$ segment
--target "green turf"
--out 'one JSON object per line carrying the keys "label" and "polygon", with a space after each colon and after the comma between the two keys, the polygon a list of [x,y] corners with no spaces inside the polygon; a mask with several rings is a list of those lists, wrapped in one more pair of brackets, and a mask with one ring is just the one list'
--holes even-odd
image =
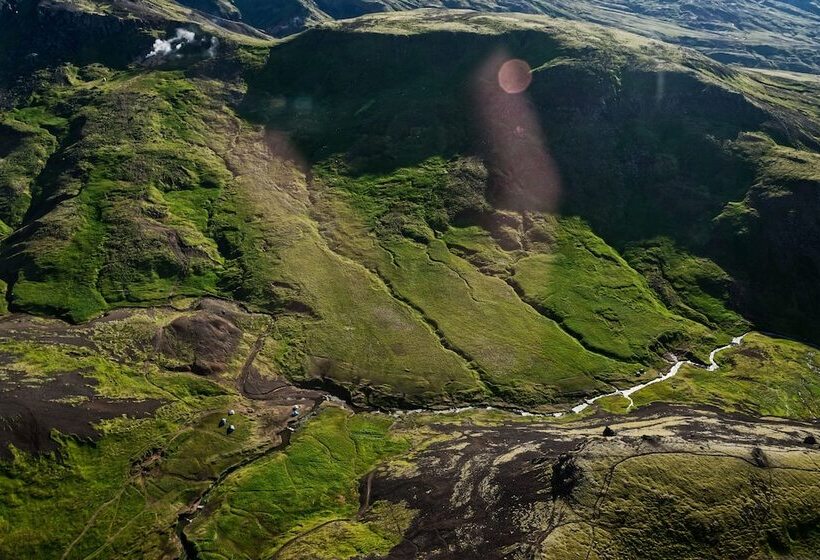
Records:
{"label": "green turf", "polygon": [[160,398],[164,403],[153,417],[137,420],[122,418],[103,421],[97,426],[103,436],[95,445],[56,433],[52,436],[59,444],[59,453],[35,456],[16,451],[13,460],[0,464],[0,517],[3,521],[4,538],[0,540],[0,554],[4,557],[52,557],[83,558],[87,556],[133,558],[161,555],[175,546],[166,530],[176,517],[176,510],[186,505],[219,472],[235,461],[238,450],[248,451],[262,443],[252,422],[237,418],[237,430],[230,439],[216,429],[216,421],[228,403],[225,390],[210,381],[186,375],[164,373],[149,364],[123,365],[91,350],[59,345],[2,341],[0,353],[11,361],[3,368],[25,373],[36,384],[39,376],[78,371],[98,381],[96,392],[110,398]]}
{"label": "green turf", "polygon": [[[743,343],[718,354],[716,360],[720,367],[715,371],[685,365],[674,378],[650,386],[631,395],[635,405],[639,407],[654,402],[678,402],[692,404],[710,404],[726,410],[804,420],[815,419],[820,411],[820,362],[817,349],[800,343],[771,337],[756,332],[745,336]],[[610,402],[598,401],[607,410],[623,410],[624,399],[614,396]]]}
{"label": "green turf", "polygon": [[713,328],[735,334],[743,332],[748,329],[749,323],[736,312],[728,308],[727,304],[732,278],[711,260],[694,256],[676,247],[673,241],[663,238],[650,241],[644,244],[630,248],[625,254],[627,261],[644,276],[657,295],[670,309],[683,316]]}
{"label": "green turf", "polygon": [[[487,375],[487,379],[508,399],[524,403],[553,400],[565,394],[590,392],[603,387],[596,379],[616,380],[627,372],[633,373],[638,366],[620,363],[589,352],[554,323],[522,302],[512,288],[500,279],[479,273],[466,261],[452,254],[441,241],[433,241],[427,246],[420,246],[409,241],[397,241],[386,246],[396,264],[385,264],[383,273],[401,294],[423,310],[453,344],[471,356]],[[505,325],[503,330],[495,330],[492,325]]]}
{"label": "green turf", "polygon": [[[344,540],[331,543],[331,548],[321,551],[321,558],[350,557],[350,547],[364,546],[367,551],[383,550],[400,536],[394,533],[380,534],[378,528],[364,523],[351,522],[359,508],[358,481],[380,461],[407,449],[408,443],[404,438],[388,433],[393,420],[383,416],[353,414],[341,409],[329,406],[297,433],[286,450],[259,461],[229,477],[209,499],[205,510],[186,531],[202,558],[220,558],[226,555],[237,559],[265,557],[274,553],[291,539],[326,522],[337,520],[346,522],[348,534]],[[303,544],[310,550],[310,542]]]}
{"label": "green turf", "polygon": [[316,382],[326,378],[346,389],[359,403],[420,405],[482,398],[486,390],[462,358],[444,346],[433,331],[411,307],[393,297],[383,281],[365,267],[332,251],[323,240],[306,204],[309,194],[305,180],[292,164],[271,156],[263,136],[249,130],[238,138],[229,162],[244,173],[217,204],[212,222],[213,234],[228,257],[222,285],[236,296],[280,317],[273,336],[278,339],[281,371],[295,380]]}
{"label": "green turf", "polygon": [[43,170],[47,159],[56,148],[56,139],[46,130],[38,125],[43,124],[32,115],[21,112],[0,121],[0,134],[3,138],[0,142],[0,221],[5,222],[0,228],[0,237],[4,237],[13,228],[21,224],[31,201],[32,180]]}
{"label": "green turf", "polygon": [[21,309],[62,315],[76,321],[86,320],[111,306],[156,302],[173,296],[215,293],[221,258],[213,241],[206,236],[210,206],[230,175],[223,163],[205,144],[206,132],[204,120],[209,114],[201,93],[177,72],[143,75],[123,74],[48,90],[27,112],[19,111],[14,116],[53,130],[55,119],[71,120],[71,126],[60,135],[59,155],[40,174],[36,189],[32,189],[32,205],[51,210],[37,220],[43,229],[58,236],[35,231],[15,241],[17,275],[7,272],[7,281],[13,283],[12,302]]}
{"label": "green turf", "polygon": [[660,302],[642,277],[616,252],[591,232],[586,224],[577,219],[563,219],[554,225],[555,248],[553,252],[523,258],[515,264],[513,280],[534,305],[558,321],[587,347],[622,360],[651,362],[653,354],[657,356],[670,349],[680,354],[685,348],[702,359],[724,336],[714,334],[702,325],[672,313]]}
{"label": "green turf", "polygon": [[[391,214],[386,208],[391,198],[370,193],[381,184],[397,184],[390,194],[401,201],[411,198],[407,194],[395,195],[402,187],[411,189],[428,183],[403,177],[428,174],[431,168],[426,165],[419,168],[402,170],[387,178],[361,178],[355,181],[331,173],[320,178],[327,189],[319,218],[325,234],[337,251],[362,263],[384,280],[394,294],[417,310],[440,334],[452,348],[475,363],[482,379],[503,398],[528,405],[565,399],[567,394],[581,394],[604,390],[601,379],[614,382],[633,378],[639,367],[636,363],[620,362],[588,351],[553,322],[525,303],[503,279],[479,270],[471,263],[450,250],[446,243],[434,238],[430,224],[420,216],[415,218],[413,231],[408,233],[406,226],[384,232],[377,239],[367,229],[381,230]],[[427,240],[419,234],[425,227],[429,231]],[[404,212],[408,223],[414,219],[412,213]],[[502,331],[492,326],[504,324]]]}
{"label": "green turf", "polygon": [[[814,556],[820,535],[817,530],[817,512],[810,504],[819,499],[815,473],[800,471],[814,468],[813,461],[800,453],[762,453],[775,469],[760,469],[746,454],[735,456],[711,449],[704,452],[657,453],[622,461],[618,458],[605,459],[587,471],[581,494],[573,508],[581,517],[578,523],[568,525],[550,535],[543,544],[544,558],[551,560],[588,557],[603,560],[626,558],[666,560],[739,557],[752,558],[791,558],[807,560]],[[594,539],[591,526],[582,519],[585,514],[595,515]],[[607,491],[601,496],[600,489],[605,483]]]}

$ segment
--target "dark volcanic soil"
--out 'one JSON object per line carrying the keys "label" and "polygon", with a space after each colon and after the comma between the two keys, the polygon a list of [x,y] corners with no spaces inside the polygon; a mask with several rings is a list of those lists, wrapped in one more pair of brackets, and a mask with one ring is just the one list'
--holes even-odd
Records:
{"label": "dark volcanic soil", "polygon": [[155,400],[136,401],[132,400],[113,400],[96,396],[94,390],[95,380],[86,378],[77,372],[62,374],[36,385],[24,383],[24,375],[11,375],[9,379],[0,380],[0,459],[10,458],[9,444],[27,452],[40,453],[55,451],[60,445],[51,437],[53,431],[85,439],[95,439],[98,435],[92,423],[125,415],[132,417],[145,417],[158,408],[162,402]]}
{"label": "dark volcanic soil", "polygon": [[[114,360],[136,365],[159,354],[175,363],[174,369],[212,376],[216,382],[236,383],[242,395],[258,402],[259,411],[271,428],[278,431],[298,419],[291,417],[291,405],[302,405],[302,414],[307,414],[326,397],[324,392],[295,387],[283,378],[264,376],[255,365],[255,359],[265,340],[265,333],[261,334],[247,356],[235,382],[231,379],[243,334],[241,325],[246,324],[250,316],[246,310],[230,302],[205,297],[189,308],[189,313],[175,318],[163,327],[158,327],[152,341],[149,333],[145,340],[130,340],[114,353],[111,348],[99,348],[95,340],[95,328],[118,322],[127,323],[135,312],[152,317],[153,310],[119,309],[83,325],[72,325],[59,320],[39,318],[22,314],[13,314],[0,318],[0,339],[18,340],[47,345],[59,345],[89,349]],[[101,397],[94,391],[95,379],[82,376],[82,372],[66,372],[56,376],[30,376],[13,370],[12,357],[0,353],[0,460],[10,457],[9,444],[26,451],[41,453],[57,450],[60,444],[51,437],[53,431],[86,439],[94,439],[98,436],[93,423],[124,415],[139,418],[152,414],[162,403],[157,400],[114,400]],[[159,315],[172,308],[156,308]],[[227,373],[224,379],[217,374]]]}
{"label": "dark volcanic soil", "polygon": [[[402,542],[386,557],[396,560],[423,558],[491,559],[508,557],[501,550],[510,549],[524,554],[540,542],[540,529],[544,527],[543,521],[549,519],[549,511],[543,511],[541,515],[530,515],[551,502],[553,464],[582,445],[584,439],[580,437],[549,437],[526,426],[505,426],[497,428],[468,430],[454,442],[435,445],[420,458],[415,476],[397,479],[376,475],[372,481],[370,500],[404,501],[412,508],[421,512]],[[522,515],[530,516],[531,523],[513,523],[512,520],[522,520]]]}
{"label": "dark volcanic soil", "polygon": [[[419,512],[401,542],[385,557],[393,560],[442,559],[477,560],[535,558],[540,546],[551,532],[565,525],[578,522],[579,511],[583,511],[578,492],[588,478],[601,478],[588,469],[599,469],[601,462],[657,454],[703,454],[716,457],[734,457],[758,467],[768,451],[816,453],[814,448],[804,443],[805,436],[817,430],[816,425],[718,412],[706,408],[694,409],[682,406],[657,405],[624,417],[610,416],[581,419],[568,425],[519,422],[492,426],[440,424],[432,428],[451,437],[421,450],[411,461],[413,468],[394,470],[382,467],[362,482],[363,509],[380,500],[399,503]],[[614,435],[604,436],[606,426],[610,426]]]}

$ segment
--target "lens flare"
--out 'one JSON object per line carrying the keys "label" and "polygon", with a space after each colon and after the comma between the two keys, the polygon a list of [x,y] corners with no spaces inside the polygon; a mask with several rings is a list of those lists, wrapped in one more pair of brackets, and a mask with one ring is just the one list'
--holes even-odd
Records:
{"label": "lens flare", "polygon": [[532,72],[530,67],[527,62],[519,59],[512,59],[503,63],[498,72],[498,83],[502,90],[509,94],[518,94],[524,92],[529,86],[532,80]]}
{"label": "lens flare", "polygon": [[512,58],[501,50],[488,57],[478,70],[474,78],[473,103],[476,114],[475,120],[478,144],[489,173],[488,189],[496,207],[516,211],[539,211],[552,212],[556,210],[562,188],[559,170],[549,151],[544,131],[536,108],[525,91],[532,81],[532,73],[528,63]]}

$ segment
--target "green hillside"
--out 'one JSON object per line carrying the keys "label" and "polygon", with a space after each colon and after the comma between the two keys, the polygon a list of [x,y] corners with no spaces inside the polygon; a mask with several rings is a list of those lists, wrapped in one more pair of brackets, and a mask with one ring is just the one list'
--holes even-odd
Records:
{"label": "green hillside", "polygon": [[[599,558],[812,558],[818,547],[817,445],[820,259],[820,78],[725,65],[701,53],[609,27],[533,15],[439,10],[408,11],[415,2],[389,2],[390,12],[340,20],[383,9],[381,2],[305,2],[0,0],[0,474],[0,558]],[[642,2],[633,8],[665,20],[673,16]],[[511,11],[544,11],[536,1],[510,4]],[[776,7],[798,19],[811,9]],[[457,4],[496,11],[492,2]]]}
{"label": "green hillside", "polygon": [[[789,241],[816,232],[817,220],[789,221],[792,233],[782,237],[780,215],[811,203],[811,167],[818,126],[808,107],[813,88],[725,69],[697,55],[584,26],[568,26],[537,18],[427,14],[423,21],[411,16],[376,17],[307,33],[272,48],[264,66],[256,66],[258,47],[232,42],[217,61],[195,50],[187,55],[187,70],[61,66],[61,82],[43,74],[28,97],[3,116],[10,138],[4,160],[4,223],[13,231],[2,244],[3,275],[11,308],[84,321],[114,307],[155,305],[179,297],[209,295],[237,298],[279,318],[288,350],[281,365],[292,379],[337,385],[363,402],[506,401],[531,407],[597,392],[659,366],[666,351],[704,361],[709,349],[752,323],[814,340],[819,331],[807,312],[819,300],[817,273],[795,264],[819,262],[815,247]],[[528,96],[518,105],[474,84],[494,72],[494,51],[526,59],[535,70]],[[507,149],[543,158],[556,168],[555,185],[545,186],[504,160]],[[482,104],[511,113],[508,129],[489,129],[481,119]],[[232,107],[243,86],[210,77],[239,67],[247,80],[247,93]],[[514,136],[513,126],[529,127],[523,140]]]}

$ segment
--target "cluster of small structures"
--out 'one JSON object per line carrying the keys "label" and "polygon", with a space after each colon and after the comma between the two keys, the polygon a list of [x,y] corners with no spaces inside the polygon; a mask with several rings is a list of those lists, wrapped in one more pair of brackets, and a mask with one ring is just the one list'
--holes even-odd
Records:
{"label": "cluster of small structures", "polygon": [[[218,426],[221,428],[227,426],[226,433],[229,434],[233,433],[236,429],[235,424],[228,424],[228,418],[222,417],[219,422]],[[228,416],[232,416],[236,414],[235,409],[230,409],[228,412]]]}
{"label": "cluster of small structures", "polygon": [[[229,435],[233,433],[236,429],[234,424],[229,424],[227,417],[222,417],[217,425],[221,428],[226,427],[226,433]],[[298,418],[301,412],[301,405],[295,403],[292,407],[290,414],[290,418],[294,419]],[[234,416],[237,412],[233,409],[229,409],[227,413],[228,416]]]}

